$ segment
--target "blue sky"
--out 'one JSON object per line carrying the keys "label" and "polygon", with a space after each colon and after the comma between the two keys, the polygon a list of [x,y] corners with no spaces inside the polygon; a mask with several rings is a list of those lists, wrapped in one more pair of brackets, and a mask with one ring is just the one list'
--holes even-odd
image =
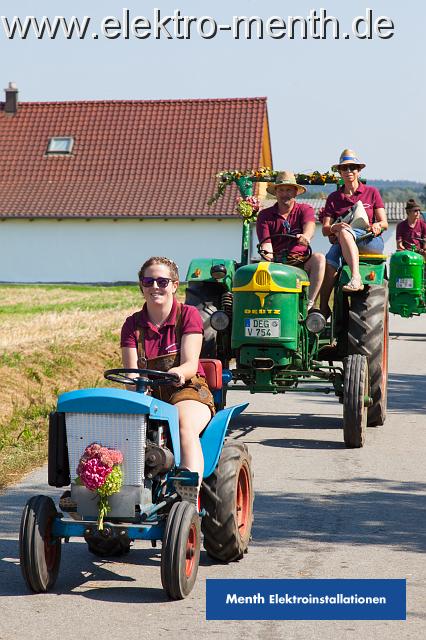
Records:
{"label": "blue sky", "polygon": [[339,19],[342,31],[349,32],[352,19],[372,9],[374,18],[387,15],[394,23],[394,36],[389,39],[358,40],[354,38],[334,40],[330,35],[326,40],[276,39],[234,40],[227,32],[205,41],[195,34],[190,40],[122,39],[88,38],[84,40],[38,40],[33,36],[23,40],[9,40],[0,32],[1,83],[4,88],[10,80],[18,85],[21,100],[156,99],[267,96],[274,163],[275,169],[326,170],[338,159],[340,151],[347,146],[354,148],[367,165],[366,178],[426,180],[424,153],[426,146],[425,108],[426,98],[425,68],[426,64],[426,3],[410,0],[404,3],[393,0],[374,2],[323,0],[322,4],[302,1],[251,0],[223,2],[184,0],[157,2],[126,0],[85,1],[41,0],[37,2],[2,0],[0,16],[64,16],[91,17],[90,36],[102,18],[108,15],[120,17],[124,8],[129,9],[131,17],[145,16],[151,19],[156,6],[164,16],[179,8],[182,15],[210,16],[222,24],[229,24],[233,16],[261,16],[265,21],[272,16],[308,16],[311,9],[326,9],[328,15]]}

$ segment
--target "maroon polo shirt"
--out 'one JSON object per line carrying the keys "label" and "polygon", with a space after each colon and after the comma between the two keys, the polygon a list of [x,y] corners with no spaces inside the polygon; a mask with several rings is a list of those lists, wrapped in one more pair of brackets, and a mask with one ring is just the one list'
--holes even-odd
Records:
{"label": "maroon polo shirt", "polygon": [[[135,313],[127,318],[122,327],[121,334],[121,347],[137,348],[137,340],[136,331],[138,327],[142,326],[144,330],[144,343],[146,358],[150,359],[158,356],[174,354],[180,352],[180,344],[177,344],[175,330],[177,306],[177,301],[174,297],[172,308],[168,318],[162,326],[158,328],[150,322],[147,313],[147,305],[145,303],[141,311]],[[181,335],[194,333],[203,334],[203,321],[196,307],[183,304],[181,306]],[[196,373],[204,376],[205,374],[200,362]]]}
{"label": "maroon polo shirt", "polygon": [[374,210],[384,207],[383,201],[379,192],[375,187],[365,185],[360,182],[357,189],[353,195],[348,195],[344,193],[344,186],[331,193],[328,197],[322,214],[322,218],[326,217],[330,217],[334,220],[348,212],[348,211],[357,201],[362,201],[371,225],[375,221]]}
{"label": "maroon polo shirt", "polygon": [[424,244],[419,240],[419,237],[426,240],[426,222],[421,219],[416,220],[415,224],[412,228],[409,224],[407,219],[398,224],[396,230],[396,236],[397,242],[404,241],[410,245],[415,245],[419,249],[426,248]]}
{"label": "maroon polo shirt", "polygon": [[[310,205],[298,203],[296,200],[293,207],[286,219],[288,224],[286,225],[285,219],[280,215],[279,210],[278,203],[260,212],[257,219],[256,226],[257,235],[260,243],[275,234],[281,233],[285,234],[289,233],[294,235],[303,233],[304,225],[308,222],[315,222],[315,211]],[[306,246],[298,244],[296,240],[287,241],[280,238],[273,238],[272,243],[274,253],[286,250],[302,255],[306,254],[308,250]]]}

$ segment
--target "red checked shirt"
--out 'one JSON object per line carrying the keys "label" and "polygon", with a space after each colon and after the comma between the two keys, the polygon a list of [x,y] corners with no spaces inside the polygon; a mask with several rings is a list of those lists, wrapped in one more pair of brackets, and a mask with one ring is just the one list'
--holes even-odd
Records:
{"label": "red checked shirt", "polygon": [[[172,308],[168,318],[158,329],[148,318],[146,303],[141,310],[135,313],[127,318],[123,325],[121,332],[121,347],[137,348],[137,340],[136,331],[138,327],[142,326],[144,330],[144,343],[146,358],[149,359],[164,355],[168,355],[179,353],[181,344],[177,344],[175,330],[177,302],[174,297]],[[181,309],[181,335],[194,333],[203,334],[203,321],[197,309],[193,306],[182,304]],[[204,370],[199,362],[197,372],[200,375],[205,375]]]}
{"label": "red checked shirt", "polygon": [[384,207],[383,201],[379,192],[375,187],[365,185],[360,182],[357,189],[353,195],[348,195],[344,193],[344,186],[331,193],[328,197],[325,205],[324,210],[321,214],[322,218],[329,217],[335,220],[339,217],[346,214],[349,210],[356,202],[361,201],[363,204],[369,219],[370,223],[375,222],[374,210]]}
{"label": "red checked shirt", "polygon": [[[281,233],[288,234],[302,234],[304,226],[307,222],[315,222],[315,213],[313,208],[309,205],[296,202],[285,220],[280,214],[279,211],[278,203],[268,208],[261,211],[258,216],[256,224],[256,229],[259,241],[261,243],[273,235]],[[285,250],[302,255],[306,254],[308,250],[306,246],[298,244],[296,240],[288,241],[277,237],[272,240],[273,249],[275,254]]]}

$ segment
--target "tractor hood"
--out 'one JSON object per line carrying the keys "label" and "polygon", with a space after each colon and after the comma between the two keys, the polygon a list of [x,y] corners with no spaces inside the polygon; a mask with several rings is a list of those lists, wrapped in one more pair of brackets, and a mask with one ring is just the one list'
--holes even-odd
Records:
{"label": "tractor hood", "polygon": [[288,265],[268,262],[261,262],[257,264],[252,264],[240,267],[235,273],[233,287],[233,292],[247,292],[252,291],[298,293],[302,292],[302,287],[309,286],[309,280],[305,271],[299,268]]}

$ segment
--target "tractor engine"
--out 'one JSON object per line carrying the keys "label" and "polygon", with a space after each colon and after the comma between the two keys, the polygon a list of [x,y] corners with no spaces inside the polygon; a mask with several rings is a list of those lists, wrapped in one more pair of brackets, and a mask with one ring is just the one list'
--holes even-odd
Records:
{"label": "tractor engine", "polygon": [[400,251],[392,255],[390,262],[390,276],[389,283],[390,305],[390,311],[403,317],[408,317],[426,312],[426,305],[424,283],[424,261],[423,256],[413,251],[405,250],[407,251]]}
{"label": "tractor engine", "polygon": [[307,274],[301,269],[284,264],[261,262],[244,266],[238,269],[234,277],[233,290],[234,295],[232,337],[232,349],[237,355],[237,368],[242,370],[246,369],[249,376],[243,375],[241,379],[250,386],[269,388],[275,384],[275,378],[280,369],[297,366],[301,359],[300,346],[301,318],[306,318],[307,289],[309,282]]}

